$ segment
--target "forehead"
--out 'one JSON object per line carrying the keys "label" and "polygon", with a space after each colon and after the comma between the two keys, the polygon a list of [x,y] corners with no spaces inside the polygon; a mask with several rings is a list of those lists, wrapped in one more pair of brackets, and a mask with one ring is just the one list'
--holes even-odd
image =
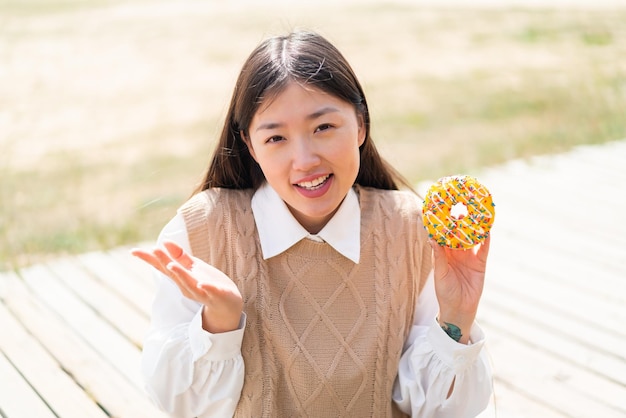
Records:
{"label": "forehead", "polygon": [[353,105],[338,97],[322,90],[310,84],[299,83],[293,81],[286,84],[283,88],[276,92],[267,96],[261,103],[257,109],[253,118],[252,123],[256,120],[272,117],[306,115],[317,112],[319,108],[332,106],[339,111],[355,110]]}

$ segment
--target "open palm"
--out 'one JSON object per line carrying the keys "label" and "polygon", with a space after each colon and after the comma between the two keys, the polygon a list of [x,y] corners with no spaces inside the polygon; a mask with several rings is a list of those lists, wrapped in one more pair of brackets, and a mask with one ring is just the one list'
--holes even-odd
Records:
{"label": "open palm", "polygon": [[184,296],[203,305],[203,326],[207,331],[215,333],[233,330],[238,327],[243,306],[242,296],[235,283],[224,273],[200,259],[194,257],[187,253],[177,244],[167,240],[163,246],[150,250],[134,249],[131,253],[152,266],[171,279],[178,287]]}

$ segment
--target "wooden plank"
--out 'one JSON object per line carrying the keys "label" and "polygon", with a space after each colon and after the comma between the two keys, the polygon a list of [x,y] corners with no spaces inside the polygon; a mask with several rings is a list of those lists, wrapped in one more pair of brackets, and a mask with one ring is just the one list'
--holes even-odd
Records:
{"label": "wooden plank", "polygon": [[94,279],[86,270],[76,264],[75,259],[65,258],[49,262],[47,266],[51,273],[50,280],[57,279],[74,292],[99,315],[104,318],[136,346],[141,348],[142,342],[149,325],[149,321],[146,315],[138,310],[135,305],[129,304],[126,299],[122,299],[99,281]]}
{"label": "wooden plank", "polygon": [[112,249],[106,252],[112,259],[111,263],[116,264],[126,270],[134,279],[138,280],[146,287],[151,290],[151,294],[154,294],[156,287],[154,276],[155,270],[144,262],[131,255],[130,252],[132,248],[151,248],[156,244],[153,242],[145,242],[132,246],[125,246]]}
{"label": "wooden plank", "polygon": [[486,287],[480,307],[488,313],[504,311],[509,314],[523,318],[528,324],[555,335],[561,336],[569,341],[574,341],[594,351],[614,358],[617,363],[617,369],[626,371],[626,338],[609,331],[581,321],[551,307],[520,296],[515,293],[500,289],[496,286],[492,285]]}
{"label": "wooden plank", "polygon": [[[524,166],[518,166],[510,173],[495,171],[491,174],[480,175],[479,179],[487,186],[494,196],[494,201],[498,206],[498,201],[515,202],[514,207],[522,207],[539,203],[550,209],[546,203],[566,203],[586,201],[592,204],[604,205],[615,200],[613,195],[620,190],[619,181],[624,175],[619,173],[613,173],[611,182],[606,180],[606,175],[595,170],[589,171],[581,167],[572,167],[567,171],[557,171],[552,168],[538,167],[534,164]],[[595,193],[587,195],[583,192],[594,189]]]}
{"label": "wooden plank", "polygon": [[591,297],[581,292],[563,285],[553,283],[547,280],[543,280],[542,274],[532,275],[524,274],[514,269],[491,266],[487,278],[488,282],[485,287],[501,288],[516,295],[515,297],[523,298],[531,303],[540,304],[544,306],[550,306],[554,311],[558,311],[579,321],[619,335],[624,336],[624,324],[626,320],[626,312],[617,304]]}
{"label": "wooden plank", "polygon": [[551,406],[541,399],[531,399],[522,395],[514,388],[510,387],[507,382],[496,377],[494,380],[494,393],[490,404],[486,410],[479,414],[477,418],[563,418],[569,416],[561,412],[554,410]]}
{"label": "wooden plank", "polygon": [[58,283],[51,275],[50,271],[42,264],[20,270],[20,274],[31,290],[41,301],[79,335],[97,352],[111,364],[115,366],[119,372],[138,388],[142,388],[142,381],[139,370],[140,358],[140,352],[139,348],[126,339],[102,317],[98,316],[94,310],[66,288]]}
{"label": "wooden plank", "polygon": [[[565,196],[556,194],[549,199],[542,200],[540,196],[542,185],[537,187],[527,190],[523,189],[516,192],[520,197],[501,196],[501,204],[496,205],[496,222],[494,226],[494,235],[502,235],[512,239],[537,245],[550,243],[556,251],[562,251],[572,256],[590,257],[597,263],[622,270],[626,267],[626,258],[623,257],[626,239],[626,223],[619,221],[626,208],[626,197],[620,201],[616,201],[594,212],[593,198],[589,197],[591,201],[567,208],[560,207],[568,202]],[[515,188],[522,180],[505,181],[508,179],[501,179],[508,187]]]}
{"label": "wooden plank", "polygon": [[104,256],[100,253],[88,253],[79,256],[78,261],[89,270],[91,274],[100,279],[102,283],[109,287],[121,297],[134,304],[147,316],[151,316],[151,309],[154,293],[154,288],[146,285],[140,281],[134,279],[130,273],[116,263],[112,263],[109,257]]}
{"label": "wooden plank", "polygon": [[512,196],[496,192],[500,203],[496,207],[496,220],[498,229],[506,229],[512,232],[525,232],[527,227],[531,228],[532,233],[545,239],[562,245],[573,241],[567,239],[572,236],[579,240],[600,242],[611,248],[623,248],[626,244],[626,225],[620,222],[626,203],[610,203],[603,206],[595,202],[574,202],[566,196],[552,193],[538,188],[527,193],[516,191],[520,195]]}
{"label": "wooden plank", "polygon": [[558,171],[563,171],[563,164],[575,164],[579,166],[587,166],[590,170],[584,170],[581,174],[585,174],[593,170],[604,174],[608,174],[609,178],[613,174],[621,172],[626,165],[626,150],[625,141],[622,140],[604,144],[601,146],[583,146],[577,147],[566,153],[555,156],[552,163]]}
{"label": "wooden plank", "polygon": [[[19,319],[33,336],[38,339],[59,362],[66,371],[89,393],[113,416],[121,418],[155,418],[166,417],[148,399],[143,390],[138,388],[120,373],[117,367],[108,361],[60,318],[35,296],[30,291],[20,279],[11,278],[9,287],[11,291],[10,296],[5,302],[15,317]],[[108,347],[100,347],[105,350],[115,349]]]}
{"label": "wooden plank", "polygon": [[529,178],[533,184],[540,184],[549,179],[548,174],[553,178],[564,180],[564,186],[576,184],[568,180],[575,178],[587,183],[595,183],[601,186],[606,185],[617,188],[621,183],[613,181],[618,176],[624,176],[623,168],[626,164],[626,141],[622,140],[600,146],[577,147],[566,153],[551,155],[537,156],[523,160],[517,159],[495,167],[488,168],[482,171],[481,176],[489,176],[495,183],[502,178]]}
{"label": "wooden plank", "polygon": [[[5,336],[9,334],[10,338],[0,338],[0,349],[15,367],[19,369],[20,373],[33,389],[41,396],[54,412],[58,416],[66,418],[108,417],[103,411],[82,389],[71,377],[66,374],[56,360],[30,335],[24,329],[20,324],[3,305],[0,305],[0,328]],[[39,318],[41,322],[45,318]]]}
{"label": "wooden plank", "polygon": [[[524,311],[518,312],[512,311],[504,307],[513,303],[509,298],[497,304],[488,298],[484,302],[484,307],[495,314],[489,315],[481,315],[481,321],[492,325],[499,324],[499,332],[514,333],[516,338],[526,341],[530,345],[540,348],[546,355],[550,355],[572,363],[588,371],[622,386],[622,391],[615,391],[626,397],[626,360],[613,352],[624,346],[623,342],[613,342],[620,345],[608,348],[601,346],[600,342],[584,341],[586,336],[580,327],[564,330],[556,328],[555,324],[548,324],[536,321],[533,317],[538,316],[537,314],[528,314]],[[567,324],[563,320],[560,324]]]}
{"label": "wooden plank", "polygon": [[[624,278],[626,271],[618,272],[606,270],[600,270],[595,264],[584,258],[575,258],[569,257],[558,251],[551,251],[543,247],[530,247],[523,242],[507,239],[504,243],[495,245],[492,253],[494,269],[503,276],[493,276],[493,280],[498,282],[508,277],[500,266],[505,266],[506,269],[513,270],[525,275],[538,277],[542,280],[547,280],[559,285],[576,289],[587,294],[591,297],[597,298],[621,305],[626,304],[626,282]],[[498,247],[506,248],[505,252]],[[493,240],[498,241],[499,237]]]}
{"label": "wooden plank", "polygon": [[[609,146],[580,149],[563,155],[537,158],[529,162],[515,161],[477,176],[492,190],[497,208],[487,279],[478,317],[487,335],[487,346],[493,358],[496,390],[506,389],[508,394],[515,394],[516,399],[505,399],[506,416],[549,416],[548,412],[563,416],[592,416],[613,417],[626,416],[626,332],[622,326],[626,318],[623,307],[626,302],[626,223],[619,221],[626,211],[626,198],[623,194],[623,186],[626,182],[626,140]],[[526,404],[542,404],[548,411],[519,415]],[[593,216],[594,207],[600,209],[601,216]]]}
{"label": "wooden plank", "polygon": [[0,416],[9,418],[20,417],[56,418],[56,416],[22,376],[19,371],[9,361],[2,351],[0,351],[0,392]]}
{"label": "wooden plank", "polygon": [[[532,267],[519,265],[510,260],[507,267],[493,263],[489,268],[486,279],[488,281],[484,286],[499,286],[505,288],[509,291],[539,303],[551,306],[585,322],[595,324],[599,327],[610,329],[618,335],[626,335],[623,325],[626,315],[622,308],[623,304],[622,296],[617,293],[624,288],[623,283],[615,287],[603,284],[603,276],[598,275],[592,280],[590,276],[585,278],[602,287],[606,286],[616,292],[613,297],[606,297],[598,292],[585,292],[584,288],[577,287],[574,283],[568,285],[567,278],[571,278],[572,283],[576,281],[574,274],[567,277],[560,278],[547,271],[542,271],[543,266]],[[508,262],[505,258],[502,262]],[[598,311],[592,311],[597,307]]]}
{"label": "wooden plank", "polygon": [[[596,416],[606,418],[623,417],[626,412],[626,397],[623,392],[615,389],[616,385],[607,384],[606,381],[559,358],[549,357],[539,348],[531,347],[516,339],[514,330],[508,333],[490,323],[482,319],[490,338],[488,348],[493,360],[496,377],[500,382],[523,397],[545,405],[552,410],[569,417],[587,417]],[[616,391],[620,395],[616,398],[610,398]],[[609,392],[602,392],[608,388]]]}
{"label": "wooden plank", "polygon": [[[620,212],[615,206],[617,202],[623,207],[625,199],[619,199],[626,176],[623,169],[615,169],[609,176],[597,167],[590,169],[569,162],[558,167],[550,159],[546,166],[524,163],[519,161],[510,163],[501,169],[496,169],[481,177],[493,194],[497,209],[503,205],[507,205],[507,212],[511,211],[518,212],[522,219],[514,218],[518,223],[529,217],[542,217],[548,214],[550,218],[566,220],[572,228],[581,228],[593,222],[609,227],[612,220],[617,220]],[[598,208],[602,214],[606,213],[609,215],[593,217],[590,208]],[[498,214],[503,211],[497,211],[496,220],[500,223]],[[593,228],[586,232],[594,232]],[[580,213],[587,216],[579,217]],[[604,232],[610,232],[610,228]]]}
{"label": "wooden plank", "polygon": [[[593,174],[583,177],[567,174],[559,174],[549,170],[542,173],[538,170],[530,171],[533,167],[528,167],[528,172],[518,173],[514,176],[501,174],[480,177],[492,193],[496,207],[503,203],[507,203],[513,208],[540,207],[552,211],[566,208],[569,204],[584,202],[596,207],[606,206],[608,211],[612,209],[607,203],[615,202],[615,193],[620,191],[619,182],[620,176],[615,177],[615,181],[608,182],[599,176],[595,179]],[[584,192],[594,190],[589,194]],[[565,209],[562,214],[567,215]]]}
{"label": "wooden plank", "polygon": [[[606,374],[607,368],[603,367],[600,371],[597,363],[607,360],[608,356],[602,356],[565,338],[557,336],[544,329],[530,325],[525,319],[502,310],[490,315],[480,317],[480,321],[489,331],[490,338],[489,351],[497,354],[499,358],[494,357],[495,368],[500,372],[499,377],[514,382],[513,376],[502,375],[502,367],[511,362],[524,363],[515,373],[523,373],[529,378],[540,380],[547,378],[557,381],[565,390],[569,390],[579,398],[585,398],[585,404],[590,405],[597,403],[626,414],[626,385],[617,381],[623,379],[613,373]],[[525,357],[515,357],[516,352],[530,353],[541,362],[535,365]],[[508,350],[494,351],[493,345],[505,345]],[[620,364],[618,361],[611,364]]]}
{"label": "wooden plank", "polygon": [[[591,260],[598,265],[612,270],[623,271],[626,266],[623,249],[624,247],[601,237],[595,240],[592,234],[583,234],[565,226],[560,228],[556,227],[557,222],[548,218],[536,217],[538,218],[520,217],[523,221],[522,225],[508,230],[506,235],[512,239],[522,241],[534,246],[545,245],[552,251],[559,251],[574,257],[580,257]],[[613,232],[626,234],[626,228],[615,228]]]}

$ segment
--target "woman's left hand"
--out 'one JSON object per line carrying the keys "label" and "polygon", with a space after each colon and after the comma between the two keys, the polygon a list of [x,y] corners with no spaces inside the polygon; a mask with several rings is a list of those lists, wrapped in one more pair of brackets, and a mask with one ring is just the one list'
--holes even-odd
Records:
{"label": "woman's left hand", "polygon": [[445,327],[452,325],[459,328],[462,335],[459,342],[468,343],[471,325],[474,321],[483,289],[490,238],[487,238],[482,244],[467,250],[452,249],[439,246],[436,242],[431,240],[430,243],[433,249],[434,261],[435,289],[439,305],[439,323]]}

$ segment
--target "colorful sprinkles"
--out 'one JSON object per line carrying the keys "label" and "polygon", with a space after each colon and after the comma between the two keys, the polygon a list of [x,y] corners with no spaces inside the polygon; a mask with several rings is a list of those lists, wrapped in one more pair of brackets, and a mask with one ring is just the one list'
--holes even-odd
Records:
{"label": "colorful sprinkles", "polygon": [[[430,238],[434,239],[439,245],[455,249],[468,249],[484,241],[489,235],[495,216],[495,205],[492,200],[492,196],[485,186],[472,177],[464,175],[456,175],[440,178],[428,191],[422,209],[424,226],[428,232]],[[467,215],[457,218],[451,214],[452,208],[459,203],[463,203],[467,211]]]}

